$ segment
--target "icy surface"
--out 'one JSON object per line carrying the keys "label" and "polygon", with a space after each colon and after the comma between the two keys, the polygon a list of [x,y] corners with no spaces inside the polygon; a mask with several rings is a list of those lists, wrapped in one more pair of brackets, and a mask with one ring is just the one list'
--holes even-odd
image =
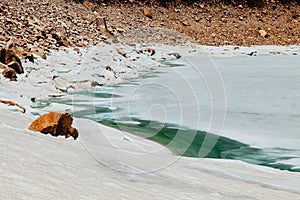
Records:
{"label": "icy surface", "polygon": [[[296,173],[285,172],[251,165],[235,161],[183,158],[177,158],[161,146],[155,143],[123,133],[113,129],[107,128],[89,120],[76,119],[75,125],[82,136],[76,141],[56,138],[25,130],[32,119],[24,115],[1,109],[0,123],[1,141],[0,149],[1,153],[0,182],[1,188],[0,199],[7,199],[129,199],[249,199],[300,199],[299,191],[300,175]],[[85,139],[94,134],[101,134],[105,139],[97,141],[103,144],[95,151],[91,148],[84,145]],[[149,171],[149,163],[155,163],[155,170]],[[160,150],[160,155],[156,157],[151,154]],[[174,160],[166,166],[165,160]],[[129,137],[128,141],[123,139]],[[138,165],[129,165],[138,163]]]}

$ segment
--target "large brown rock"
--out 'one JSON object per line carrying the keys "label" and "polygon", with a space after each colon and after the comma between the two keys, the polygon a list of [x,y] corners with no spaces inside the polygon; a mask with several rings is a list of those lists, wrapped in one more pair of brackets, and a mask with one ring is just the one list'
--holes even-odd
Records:
{"label": "large brown rock", "polygon": [[16,73],[20,74],[24,73],[24,71],[22,65],[22,64],[19,58],[16,54],[14,50],[10,49],[6,49],[4,48],[0,50],[0,62],[7,65],[9,67],[15,70]]}
{"label": "large brown rock", "polygon": [[42,115],[34,121],[31,124],[28,128],[29,130],[36,131],[40,132],[44,134],[50,134],[53,136],[62,136],[64,135],[66,139],[67,138],[71,136],[75,139],[74,140],[78,137],[78,133],[77,129],[76,129],[71,126],[73,121],[73,118],[67,113],[63,113],[52,112]]}
{"label": "large brown rock", "polygon": [[11,82],[12,81],[16,81],[17,79],[16,71],[13,69],[8,67],[4,69],[2,73],[2,74],[5,78],[9,78]]}
{"label": "large brown rock", "polygon": [[7,63],[7,65],[8,67],[14,70],[17,74],[21,74],[24,73],[23,67],[16,61],[11,61],[13,62]]}

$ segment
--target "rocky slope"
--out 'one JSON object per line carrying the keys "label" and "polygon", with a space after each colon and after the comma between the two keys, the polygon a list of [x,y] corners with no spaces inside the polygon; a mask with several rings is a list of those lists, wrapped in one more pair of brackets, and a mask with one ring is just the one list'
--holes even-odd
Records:
{"label": "rocky slope", "polygon": [[[17,45],[28,51],[36,52],[42,55],[46,51],[50,48],[57,49],[61,46],[73,46],[86,47],[92,44],[96,44],[104,40],[108,37],[115,38],[115,36],[124,34],[125,32],[143,28],[141,32],[146,32],[150,28],[159,28],[173,30],[181,33],[189,37],[200,44],[210,45],[285,45],[300,44],[300,26],[299,22],[300,18],[300,7],[298,3],[294,2],[283,4],[276,1],[268,1],[269,3],[261,7],[250,7],[249,5],[237,4],[227,4],[220,2],[216,4],[208,3],[180,4],[176,6],[163,7],[161,4],[147,4],[147,1],[122,1],[122,3],[106,3],[107,1],[93,1],[94,3],[86,1],[79,2],[75,1],[46,0],[42,1],[35,0],[31,1],[22,1],[14,0],[6,1],[4,0],[0,2],[0,17],[3,25],[0,28],[0,44],[2,45],[11,38],[16,40]],[[164,34],[166,41],[169,37],[169,31]],[[174,43],[178,40],[175,36]],[[149,34],[144,37],[150,38]]]}

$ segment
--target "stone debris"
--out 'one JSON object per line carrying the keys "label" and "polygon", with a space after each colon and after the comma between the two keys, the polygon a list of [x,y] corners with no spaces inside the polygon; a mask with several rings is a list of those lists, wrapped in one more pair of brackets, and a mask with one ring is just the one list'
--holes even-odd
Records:
{"label": "stone debris", "polygon": [[260,31],[259,29],[259,33],[261,37],[267,38],[269,36],[267,32],[266,31],[261,29]]}
{"label": "stone debris", "polygon": [[95,9],[95,4],[92,3],[88,1],[84,1],[83,5],[88,9],[91,11],[94,11]]}
{"label": "stone debris", "polygon": [[40,132],[44,134],[50,134],[55,137],[60,136],[65,136],[65,138],[73,137],[75,141],[78,137],[78,133],[77,129],[72,127],[73,118],[68,113],[64,113],[50,112],[51,113],[44,114],[39,117],[34,121],[31,124],[28,128],[30,130]]}
{"label": "stone debris", "polygon": [[143,11],[144,15],[149,18],[152,19],[153,17],[152,11],[148,8],[144,8]]}
{"label": "stone debris", "polygon": [[[37,1],[39,0],[25,1],[11,0],[9,1],[0,1],[0,17],[2,25],[0,28],[0,46],[11,38],[15,38],[17,47],[24,56],[32,54],[32,49],[37,48],[41,49],[47,54],[49,49],[59,50],[60,46],[69,47],[88,47],[91,45],[96,45],[108,38],[118,42],[115,38],[129,31],[144,28],[162,28],[175,31],[191,38],[202,45],[236,45],[240,46],[255,45],[283,45],[300,44],[299,13],[300,5],[293,1],[283,4],[278,1],[272,3],[266,0],[263,0],[264,4],[259,6],[259,9],[251,7],[249,3],[241,4],[232,4],[217,6],[211,3],[205,2],[189,4],[182,4],[175,6],[163,6],[156,1],[150,5],[143,1],[133,1],[130,3],[127,1],[115,3],[105,3],[102,1],[87,1],[89,0],[75,1],[70,0],[64,1],[57,0],[47,1]],[[262,36],[256,32],[262,27],[275,27],[272,30],[272,37],[267,40],[265,38],[270,35],[270,31],[266,30],[268,33]],[[166,34],[163,38],[170,40]],[[179,40],[175,37],[174,44]],[[142,12],[146,17],[140,17]],[[152,35],[153,41],[157,38]],[[155,18],[153,12],[155,8]]]}

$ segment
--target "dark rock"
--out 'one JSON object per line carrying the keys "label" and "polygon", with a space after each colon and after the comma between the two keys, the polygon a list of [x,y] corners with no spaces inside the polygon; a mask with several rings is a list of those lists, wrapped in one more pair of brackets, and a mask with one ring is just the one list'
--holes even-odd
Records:
{"label": "dark rock", "polygon": [[8,78],[12,81],[16,81],[17,80],[16,71],[14,69],[10,68],[6,68],[2,73],[2,75],[6,78]]}
{"label": "dark rock", "polygon": [[24,73],[23,67],[17,62],[15,61],[13,61],[9,63],[6,65],[10,68],[14,69],[14,70],[17,74],[21,74]]}

